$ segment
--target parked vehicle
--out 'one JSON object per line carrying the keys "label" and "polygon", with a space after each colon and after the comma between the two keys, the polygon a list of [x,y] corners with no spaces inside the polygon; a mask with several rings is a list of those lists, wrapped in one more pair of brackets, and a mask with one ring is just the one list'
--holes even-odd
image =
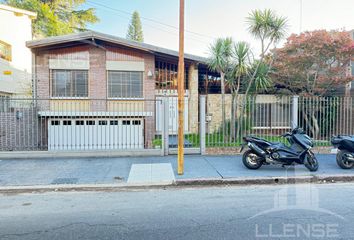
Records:
{"label": "parked vehicle", "polygon": [[303,164],[311,171],[317,171],[319,165],[317,160],[314,154],[311,150],[313,146],[313,142],[309,136],[300,128],[295,128],[290,132],[286,133],[280,136],[287,138],[290,146],[277,142],[270,142],[264,139],[259,138],[252,136],[248,136],[244,137],[245,144],[242,146],[241,152],[247,144],[249,149],[243,155],[243,163],[247,168],[252,169],[256,169],[260,168],[264,164],[276,164],[285,166],[286,165]]}
{"label": "parked vehicle", "polygon": [[343,169],[350,169],[354,167],[354,136],[344,135],[340,135],[332,137],[331,142],[335,148],[339,149],[338,150],[336,157],[337,164]]}

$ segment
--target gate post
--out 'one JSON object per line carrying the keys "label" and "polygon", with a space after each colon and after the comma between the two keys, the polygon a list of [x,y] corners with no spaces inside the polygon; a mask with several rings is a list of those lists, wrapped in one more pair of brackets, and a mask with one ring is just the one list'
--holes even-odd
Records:
{"label": "gate post", "polygon": [[163,99],[162,104],[163,102],[162,113],[162,126],[163,124],[162,131],[162,151],[164,156],[167,156],[169,153],[169,100],[167,96],[166,95]]}
{"label": "gate post", "polygon": [[206,106],[206,96],[204,95],[200,95],[200,102],[199,100],[200,105],[199,110],[200,108],[200,113],[199,117],[200,117],[199,121],[200,123],[199,129],[200,137],[199,135],[200,141],[200,149],[201,155],[205,155],[206,145]]}
{"label": "gate post", "polygon": [[298,104],[299,96],[292,96],[292,107],[291,122],[291,126],[293,130],[295,128],[298,127]]}

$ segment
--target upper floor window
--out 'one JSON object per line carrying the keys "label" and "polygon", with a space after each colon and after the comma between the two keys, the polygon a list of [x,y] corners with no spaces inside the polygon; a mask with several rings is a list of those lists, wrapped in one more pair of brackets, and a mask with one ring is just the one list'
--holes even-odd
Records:
{"label": "upper floor window", "polygon": [[143,96],[143,72],[137,72],[115,71],[108,71],[108,97],[111,98],[142,98]]}
{"label": "upper floor window", "polygon": [[[161,90],[177,90],[178,63],[171,63],[157,60],[155,63],[155,81],[156,89]],[[185,85],[185,89],[188,89],[189,85],[188,78],[188,68],[189,67],[185,66],[185,74],[184,79]]]}
{"label": "upper floor window", "polygon": [[0,58],[4,59],[8,61],[12,61],[12,49],[11,45],[0,40]]}
{"label": "upper floor window", "polygon": [[88,97],[88,70],[52,70],[52,97]]}

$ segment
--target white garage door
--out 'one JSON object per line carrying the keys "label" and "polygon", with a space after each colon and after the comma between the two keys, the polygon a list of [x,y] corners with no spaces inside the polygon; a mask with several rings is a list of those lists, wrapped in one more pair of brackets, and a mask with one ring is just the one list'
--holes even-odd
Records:
{"label": "white garage door", "polygon": [[143,123],[143,119],[89,119],[49,119],[48,126],[48,150],[79,150],[112,149],[140,149],[144,148]]}

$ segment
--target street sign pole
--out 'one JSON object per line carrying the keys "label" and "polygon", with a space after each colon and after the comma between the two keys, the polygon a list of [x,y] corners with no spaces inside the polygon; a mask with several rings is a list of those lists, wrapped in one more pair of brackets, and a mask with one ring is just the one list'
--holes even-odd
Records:
{"label": "street sign pole", "polygon": [[184,0],[180,0],[179,21],[179,52],[178,75],[178,174],[183,176],[184,170],[184,91],[185,93],[184,86]]}

